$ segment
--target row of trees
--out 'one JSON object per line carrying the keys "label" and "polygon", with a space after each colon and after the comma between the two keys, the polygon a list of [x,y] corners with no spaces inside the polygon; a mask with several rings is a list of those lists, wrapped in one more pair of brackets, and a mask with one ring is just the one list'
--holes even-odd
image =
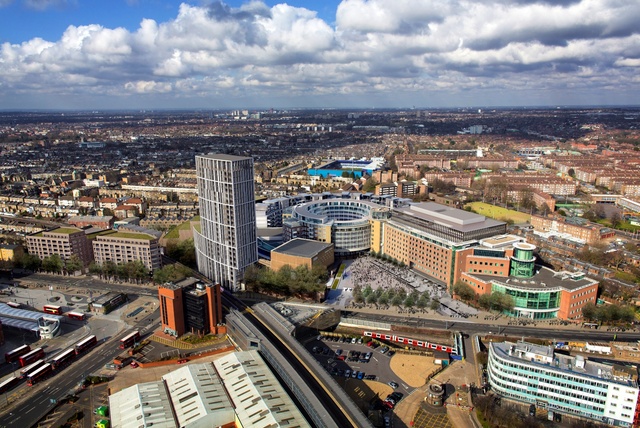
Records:
{"label": "row of trees", "polygon": [[389,305],[398,307],[402,306],[408,309],[415,307],[421,309],[430,308],[434,310],[439,308],[440,302],[436,299],[431,300],[428,292],[420,292],[415,290],[409,293],[403,288],[391,288],[387,289],[379,288],[374,290],[368,285],[363,288],[359,286],[355,287],[353,291],[353,295],[355,303],[360,303],[375,304],[383,306]]}
{"label": "row of trees", "polygon": [[112,261],[107,261],[101,265],[93,262],[89,265],[88,270],[90,274],[97,276],[101,279],[108,280],[119,280],[139,283],[147,281],[149,278],[149,271],[143,263],[142,261],[135,261],[119,264]]}
{"label": "row of trees", "polygon": [[513,310],[515,303],[512,296],[502,293],[497,292],[489,294],[484,294],[478,297],[478,296],[471,286],[466,283],[458,280],[453,286],[453,292],[463,301],[469,303],[477,302],[478,306],[486,310],[496,310],[501,312],[506,311],[508,312]]}
{"label": "row of trees", "polygon": [[315,265],[311,270],[306,266],[299,266],[293,269],[290,265],[285,265],[277,271],[261,268],[255,264],[246,269],[244,275],[244,281],[247,289],[256,292],[264,292],[284,296],[295,296],[316,298],[318,293],[326,290],[326,283],[328,279],[328,274],[326,268],[321,265]]}
{"label": "row of trees", "polygon": [[58,254],[54,254],[41,260],[38,256],[31,254],[24,253],[15,255],[12,267],[20,269],[24,269],[36,272],[39,271],[43,271],[48,273],[63,274],[69,275],[81,270],[84,266],[83,263],[78,256],[72,255],[68,260],[63,260]]}
{"label": "row of trees", "polygon": [[582,307],[582,314],[584,319],[590,321],[595,321],[603,323],[632,323],[635,319],[635,309],[630,306],[624,306],[613,304],[609,304],[598,306],[592,303],[588,303]]}

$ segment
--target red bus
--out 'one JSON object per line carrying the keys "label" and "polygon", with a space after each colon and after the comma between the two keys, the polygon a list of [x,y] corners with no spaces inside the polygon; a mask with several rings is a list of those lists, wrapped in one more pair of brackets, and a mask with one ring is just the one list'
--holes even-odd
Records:
{"label": "red bus", "polygon": [[24,378],[30,373],[34,371],[40,367],[45,363],[44,359],[41,359],[20,370],[20,379]]}
{"label": "red bus", "polygon": [[5,360],[7,363],[11,363],[18,360],[19,357],[31,351],[31,349],[29,345],[23,345],[5,354]]}
{"label": "red bus", "polygon": [[51,363],[54,369],[58,370],[68,364],[74,359],[76,355],[75,353],[75,349],[72,348],[67,350],[52,359]]}
{"label": "red bus", "polygon": [[45,312],[51,314],[60,315],[62,314],[62,310],[61,306],[53,305],[44,305],[43,310]]}
{"label": "red bus", "polygon": [[19,363],[21,367],[24,367],[40,359],[44,358],[45,354],[42,348],[37,348],[26,354],[19,357]]}
{"label": "red bus", "polygon": [[126,349],[134,345],[134,343],[138,342],[140,340],[140,336],[139,331],[135,331],[121,339],[119,348],[122,349]]}
{"label": "red bus", "polygon": [[3,394],[16,385],[20,382],[20,378],[12,376],[6,380],[0,383],[0,394]]}
{"label": "red bus", "polygon": [[21,308],[21,304],[14,302],[9,301],[5,303],[7,304],[7,305],[13,308]]}
{"label": "red bus", "polygon": [[83,321],[86,319],[85,314],[77,312],[67,312],[65,315],[72,319]]}
{"label": "red bus", "polygon": [[53,367],[50,363],[46,363],[46,364],[42,366],[35,371],[27,375],[27,385],[32,386],[39,381],[43,379],[53,371]]}
{"label": "red bus", "polygon": [[84,352],[97,344],[97,339],[95,335],[91,335],[75,345],[75,354],[78,355]]}

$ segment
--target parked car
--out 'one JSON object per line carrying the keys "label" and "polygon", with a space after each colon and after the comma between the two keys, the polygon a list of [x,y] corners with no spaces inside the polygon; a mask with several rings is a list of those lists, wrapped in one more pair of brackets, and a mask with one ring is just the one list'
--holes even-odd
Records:
{"label": "parked car", "polygon": [[387,355],[390,357],[392,357],[396,352],[397,351],[390,350]]}
{"label": "parked car", "polygon": [[351,374],[351,378],[356,378],[357,376],[357,374],[358,372],[354,370]]}
{"label": "parked car", "polygon": [[349,378],[351,375],[351,371],[352,370],[349,369],[345,370],[344,374],[345,378]]}
{"label": "parked car", "polygon": [[386,346],[384,346],[384,347],[380,349],[380,353],[384,354],[390,349]]}
{"label": "parked car", "polygon": [[365,374],[364,372],[358,372],[357,377],[357,379],[362,380],[364,378]]}
{"label": "parked car", "polygon": [[365,378],[367,380],[374,380],[376,379],[376,375],[370,374],[368,375],[366,375]]}
{"label": "parked car", "polygon": [[343,361],[347,360],[346,359],[345,355],[340,355],[336,357],[338,358],[336,359]]}
{"label": "parked car", "polygon": [[399,386],[399,384],[394,381],[390,381],[389,383],[388,381],[388,385],[392,387],[394,389],[398,388]]}

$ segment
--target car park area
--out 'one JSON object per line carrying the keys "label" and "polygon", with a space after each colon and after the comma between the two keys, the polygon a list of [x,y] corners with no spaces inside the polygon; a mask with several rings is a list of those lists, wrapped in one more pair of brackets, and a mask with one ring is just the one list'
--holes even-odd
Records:
{"label": "car park area", "polygon": [[[409,394],[414,388],[408,385],[397,383],[398,378],[391,368],[390,361],[394,353],[388,347],[358,336],[319,335],[308,342],[306,346],[309,351],[329,374],[350,394],[363,402],[367,402],[376,397],[380,397],[378,405],[381,410],[386,411],[392,410],[398,400],[398,396]],[[395,402],[390,406],[382,400],[391,393],[395,393],[389,402]],[[398,388],[398,392],[394,392],[393,384]]]}

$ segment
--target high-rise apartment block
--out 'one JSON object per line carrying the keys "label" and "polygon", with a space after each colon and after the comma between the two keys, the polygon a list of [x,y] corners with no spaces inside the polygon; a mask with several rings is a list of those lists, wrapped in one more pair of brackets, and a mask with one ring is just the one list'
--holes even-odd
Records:
{"label": "high-rise apartment block", "polygon": [[154,236],[149,234],[124,231],[110,231],[110,232],[96,236],[92,243],[95,260],[96,263],[101,265],[108,261],[111,261],[118,265],[136,261],[141,261],[148,270],[152,271],[161,267],[161,250],[158,239]]}
{"label": "high-rise apartment block", "polygon": [[68,260],[72,255],[76,255],[83,263],[86,267],[93,259],[92,247],[83,230],[72,227],[62,227],[52,230],[39,232],[26,237],[28,252],[42,259],[49,257],[55,254],[59,255],[61,259]]}
{"label": "high-rise apartment block", "polygon": [[221,296],[221,289],[219,284],[206,284],[195,278],[188,278],[176,283],[167,283],[158,288],[160,304],[161,326],[164,333],[177,337],[189,332],[197,334],[222,334],[226,332],[226,328],[222,325],[223,319]]}
{"label": "high-rise apartment block", "polygon": [[222,154],[196,156],[196,170],[201,222],[201,232],[194,231],[194,238],[198,268],[201,273],[215,282],[232,291],[239,290],[245,269],[257,261],[258,257],[256,235],[253,158]]}

